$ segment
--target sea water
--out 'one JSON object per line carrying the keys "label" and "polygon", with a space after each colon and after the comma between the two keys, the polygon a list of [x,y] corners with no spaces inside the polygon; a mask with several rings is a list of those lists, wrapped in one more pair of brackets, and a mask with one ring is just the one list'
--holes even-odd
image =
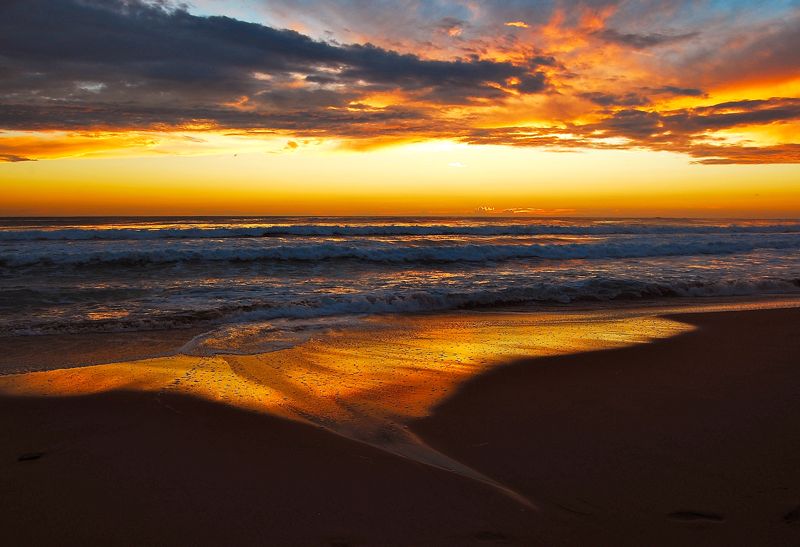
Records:
{"label": "sea water", "polygon": [[172,217],[166,218],[13,218],[0,219],[0,335],[30,335],[67,332],[108,332],[208,326],[209,335],[195,342],[196,351],[266,350],[290,346],[314,332],[371,315],[513,306],[536,310],[545,306],[669,298],[800,294],[800,221],[759,220],[451,218]]}

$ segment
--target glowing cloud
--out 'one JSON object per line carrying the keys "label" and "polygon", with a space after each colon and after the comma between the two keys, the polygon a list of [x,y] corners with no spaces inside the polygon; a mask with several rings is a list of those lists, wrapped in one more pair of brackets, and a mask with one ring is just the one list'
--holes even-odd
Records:
{"label": "glowing cloud", "polygon": [[[275,0],[252,12],[211,0],[190,7],[170,0],[32,0],[0,4],[0,165],[14,179],[29,160],[225,155],[254,152],[299,157],[308,142],[333,154],[356,151],[374,155],[391,147],[433,142],[463,143],[471,149],[525,149],[552,152],[667,152],[700,165],[800,164],[800,7],[778,1],[732,7],[683,1],[632,3],[613,0],[596,5],[576,0],[510,3],[400,0],[389,18],[384,3]],[[470,164],[469,172],[480,173],[469,155],[447,167]],[[519,195],[498,207],[498,211],[528,199]],[[542,209],[561,209],[555,202]]]}

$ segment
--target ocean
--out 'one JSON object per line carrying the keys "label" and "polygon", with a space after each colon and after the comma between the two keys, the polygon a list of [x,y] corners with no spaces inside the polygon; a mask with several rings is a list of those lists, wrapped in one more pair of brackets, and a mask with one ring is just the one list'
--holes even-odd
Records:
{"label": "ocean", "polygon": [[195,344],[210,351],[243,350],[262,351],[289,346],[317,331],[375,315],[513,306],[534,310],[553,305],[566,307],[596,302],[785,294],[800,294],[800,221],[752,220],[493,218],[278,217],[140,218],[0,218],[0,335],[151,330],[207,326],[210,334]]}

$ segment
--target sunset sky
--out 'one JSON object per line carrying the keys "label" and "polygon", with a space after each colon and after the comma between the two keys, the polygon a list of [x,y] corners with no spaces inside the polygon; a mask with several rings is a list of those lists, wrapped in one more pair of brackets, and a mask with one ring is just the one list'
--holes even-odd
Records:
{"label": "sunset sky", "polygon": [[291,0],[194,0],[190,2],[123,0],[5,0],[0,11],[0,215],[221,214],[386,214],[800,217],[800,1],[661,1]]}

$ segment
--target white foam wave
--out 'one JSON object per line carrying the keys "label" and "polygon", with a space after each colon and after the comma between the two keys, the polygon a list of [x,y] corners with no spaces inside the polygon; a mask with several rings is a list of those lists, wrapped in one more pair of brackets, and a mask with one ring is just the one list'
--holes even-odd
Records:
{"label": "white foam wave", "polygon": [[646,237],[592,240],[576,243],[489,244],[448,242],[433,244],[398,244],[374,240],[342,243],[338,242],[278,244],[264,245],[257,241],[232,244],[225,242],[208,242],[185,244],[165,242],[134,246],[123,243],[23,246],[0,248],[0,266],[15,267],[42,265],[136,265],[193,262],[307,261],[350,260],[379,263],[418,263],[491,262],[521,259],[546,259],[555,260],[656,257],[704,255],[726,255],[763,250],[784,250],[794,252],[800,248],[800,234],[765,235],[761,234],[737,234],[733,236]]}
{"label": "white foam wave", "polygon": [[305,338],[304,331],[315,330],[328,324],[319,324],[320,318],[361,316],[374,314],[428,312],[470,308],[488,308],[515,305],[550,304],[568,304],[574,302],[628,300],[674,297],[712,297],[781,294],[800,294],[800,278],[790,279],[763,277],[744,279],[729,278],[698,280],[671,278],[648,280],[594,277],[589,279],[555,282],[532,282],[522,286],[491,290],[450,287],[440,287],[423,290],[379,290],[343,295],[328,295],[276,302],[204,310],[102,321],[83,321],[72,319],[7,324],[0,327],[0,334],[30,335],[46,333],[85,332],[111,332],[191,327],[200,324],[237,324],[281,320],[280,327],[270,324],[271,331],[280,332],[281,345]]}
{"label": "white foam wave", "polygon": [[447,236],[602,235],[632,235],[711,234],[800,233],[800,223],[750,224],[734,224],[718,225],[628,223],[604,224],[501,224],[457,225],[441,224],[419,225],[390,224],[356,225],[337,224],[275,225],[248,227],[160,228],[79,228],[22,230],[16,229],[0,231],[0,241],[53,241],[198,239],[278,237]]}

